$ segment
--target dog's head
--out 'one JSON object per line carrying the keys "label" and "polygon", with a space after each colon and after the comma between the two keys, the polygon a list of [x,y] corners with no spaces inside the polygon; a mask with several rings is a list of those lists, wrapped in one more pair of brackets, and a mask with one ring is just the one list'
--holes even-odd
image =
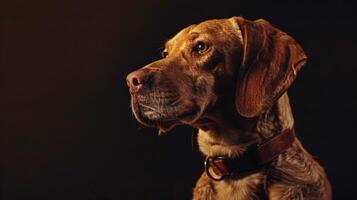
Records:
{"label": "dog's head", "polygon": [[166,43],[161,59],[127,75],[127,82],[130,89],[132,110],[137,120],[146,125],[156,127],[163,131],[167,130],[177,124],[194,124],[219,107],[230,107],[241,116],[245,118],[255,118],[270,108],[279,97],[283,94],[293,81],[297,73],[306,61],[306,57],[300,46],[287,34],[273,27],[265,20],[250,21],[240,17],[234,17],[229,19],[211,20],[196,25],[192,25],[184,29]]}

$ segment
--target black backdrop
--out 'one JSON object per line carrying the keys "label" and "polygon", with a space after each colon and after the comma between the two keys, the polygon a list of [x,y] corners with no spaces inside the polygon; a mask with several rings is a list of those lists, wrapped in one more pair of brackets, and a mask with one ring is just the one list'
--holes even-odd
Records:
{"label": "black backdrop", "polygon": [[356,138],[356,90],[355,86],[357,33],[355,8],[352,4],[337,0],[320,3],[309,1],[276,1],[272,3],[247,0],[225,1],[126,1],[110,0],[94,1],[0,0],[0,74],[1,200],[20,199],[189,199],[195,182],[203,168],[202,158],[191,141],[195,131],[188,127],[179,127],[162,137],[157,137],[156,130],[141,127],[132,116],[129,106],[129,95],[125,82],[126,73],[158,58],[163,42],[185,26],[207,19],[241,15],[249,19],[264,18],[291,35],[302,45],[309,58],[308,62],[289,91],[299,137],[307,149],[324,165],[333,185],[335,199],[351,199],[355,185],[356,158],[355,154]]}

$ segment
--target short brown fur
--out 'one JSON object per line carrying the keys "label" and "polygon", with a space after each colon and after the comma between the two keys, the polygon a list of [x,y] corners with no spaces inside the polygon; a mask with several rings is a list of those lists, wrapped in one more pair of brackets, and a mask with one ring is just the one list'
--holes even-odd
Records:
{"label": "short brown fur", "polygon": [[[274,27],[264,20],[249,21],[241,17],[233,17],[228,19],[210,20],[196,25],[192,25],[182,30],[166,44],[163,58],[148,65],[128,75],[127,80],[132,98],[131,103],[134,115],[142,124],[159,128],[161,134],[179,124],[187,124],[198,129],[198,142],[201,152],[206,156],[225,156],[238,159],[250,145],[264,142],[285,130],[293,128],[294,122],[288,96],[286,91],[294,80],[298,72],[306,61],[306,57],[301,47],[289,35]],[[323,169],[303,147],[297,138],[293,145],[277,157],[269,166],[269,170],[259,172],[237,179],[229,178],[222,181],[214,181],[203,172],[193,191],[193,199],[228,199],[270,199],[274,200],[297,199],[311,200],[315,199],[328,200],[332,198],[330,184]]]}

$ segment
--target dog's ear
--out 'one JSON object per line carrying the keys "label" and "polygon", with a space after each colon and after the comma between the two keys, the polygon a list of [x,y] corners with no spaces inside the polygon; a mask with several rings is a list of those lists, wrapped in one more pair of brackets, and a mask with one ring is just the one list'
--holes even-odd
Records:
{"label": "dog's ear", "polygon": [[291,84],[295,78],[297,73],[306,62],[307,58],[300,45],[295,42],[294,39],[285,33],[273,27],[266,21],[261,19],[254,21],[250,21],[240,17],[235,18],[242,34],[242,58],[240,68],[238,71],[238,75],[235,99],[236,107],[239,114],[249,118],[258,116],[271,107],[276,100],[284,93]]}

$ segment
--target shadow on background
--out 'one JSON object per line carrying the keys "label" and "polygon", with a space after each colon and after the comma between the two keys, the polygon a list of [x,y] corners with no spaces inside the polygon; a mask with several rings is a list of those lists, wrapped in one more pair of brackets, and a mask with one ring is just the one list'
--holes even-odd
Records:
{"label": "shadow on background", "polygon": [[129,106],[130,97],[125,84],[126,74],[158,58],[163,43],[183,27],[207,19],[241,15],[249,19],[263,18],[291,35],[301,44],[309,58],[308,64],[304,67],[289,92],[295,118],[298,135],[307,149],[324,165],[333,185],[335,199],[351,199],[355,185],[356,157],[353,153],[356,141],[356,91],[354,87],[356,72],[356,17],[353,5],[337,1],[328,1],[324,3],[312,3],[308,1],[261,3],[257,1],[151,1],[88,1],[80,0],[71,2],[39,0],[30,1],[12,0],[1,0],[0,5],[0,107],[1,161],[1,200],[34,199],[190,199],[193,185],[203,169],[202,157],[194,144],[194,130],[188,127],[179,127],[162,137],[157,137],[156,130],[141,127],[132,116]]}

